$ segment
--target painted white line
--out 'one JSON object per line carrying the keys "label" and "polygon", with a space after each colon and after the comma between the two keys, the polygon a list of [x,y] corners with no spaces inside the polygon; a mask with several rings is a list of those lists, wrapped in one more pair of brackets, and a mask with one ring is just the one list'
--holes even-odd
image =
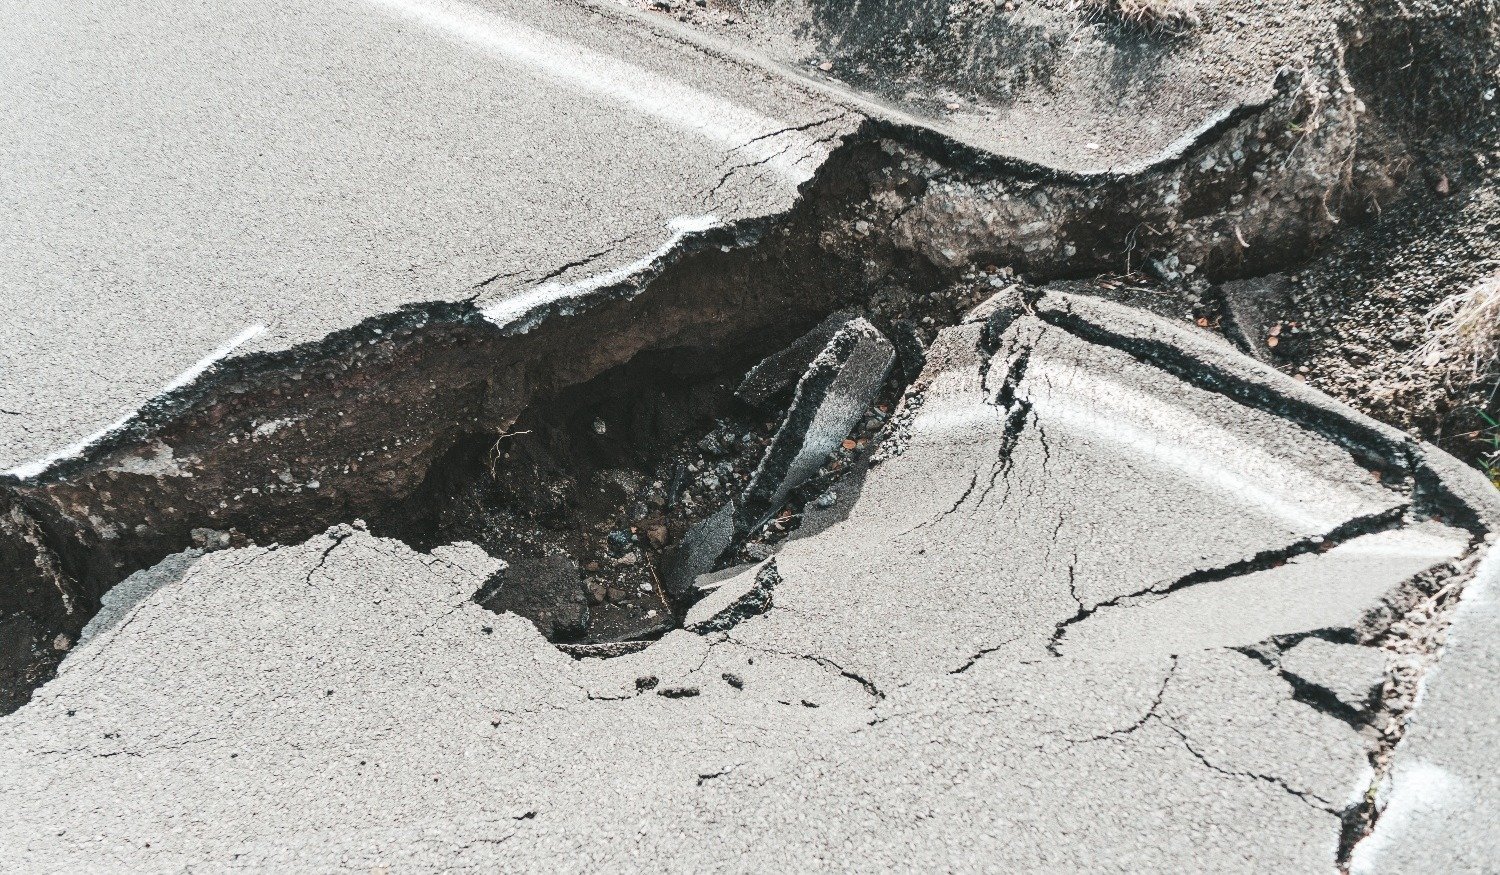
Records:
{"label": "painted white line", "polygon": [[1254,441],[1243,438],[1205,414],[1063,361],[1033,359],[1026,398],[1048,426],[1070,427],[1088,435],[1089,440],[1116,445],[1136,460],[1153,464],[1171,476],[1216,491],[1295,528],[1312,532],[1323,532],[1364,510],[1363,496],[1334,479],[1313,478],[1293,459],[1283,458]]}
{"label": "painted white line", "polygon": [[1355,845],[1351,854],[1349,868],[1350,875],[1372,875],[1383,870],[1379,859],[1394,842],[1402,838],[1413,829],[1469,807],[1473,804],[1462,780],[1438,765],[1415,759],[1409,762],[1398,762],[1392,773],[1392,791],[1374,831]]}
{"label": "painted white line", "polygon": [[560,301],[580,298],[596,290],[626,279],[632,275],[649,267],[658,259],[670,252],[687,234],[704,231],[722,225],[721,219],[712,215],[679,216],[667,224],[671,234],[661,246],[631,263],[569,283],[551,281],[516,295],[496,301],[481,309],[481,314],[488,320],[498,326],[525,333],[533,327],[542,308]]}
{"label": "painted white line", "polygon": [[267,327],[261,323],[249,327],[198,361],[167,384],[152,398],[133,409],[109,425],[46,456],[7,470],[5,474],[22,479],[27,479],[38,476],[60,461],[79,456],[91,446],[122,428],[144,408],[151,400],[187,385],[237,348],[265,331]]}
{"label": "painted white line", "polygon": [[373,5],[423,25],[556,84],[614,102],[692,136],[702,138],[736,152],[736,164],[758,164],[774,170],[796,185],[811,177],[811,171],[800,165],[810,153],[824,148],[805,132],[791,131],[769,137],[789,124],[641,67],[456,0],[366,0]]}

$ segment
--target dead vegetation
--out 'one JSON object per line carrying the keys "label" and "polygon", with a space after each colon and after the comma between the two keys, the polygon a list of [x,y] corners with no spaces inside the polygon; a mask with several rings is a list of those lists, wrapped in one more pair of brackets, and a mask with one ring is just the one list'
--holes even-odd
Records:
{"label": "dead vegetation", "polygon": [[1419,351],[1419,359],[1425,367],[1444,369],[1450,378],[1470,382],[1479,382],[1495,375],[1500,366],[1500,273],[1495,273],[1478,282],[1468,289],[1446,298],[1427,314],[1428,338]]}
{"label": "dead vegetation", "polygon": [[[1427,338],[1417,352],[1418,364],[1437,372],[1448,385],[1480,386],[1492,411],[1500,390],[1500,273],[1494,273],[1469,287],[1442,300],[1426,316]],[[1500,488],[1500,419],[1483,409],[1474,409],[1480,426],[1467,436],[1481,447],[1478,464],[1494,484]]]}
{"label": "dead vegetation", "polygon": [[1198,0],[1081,0],[1082,8],[1099,16],[1117,20],[1154,33],[1180,33],[1200,24],[1202,20]]}

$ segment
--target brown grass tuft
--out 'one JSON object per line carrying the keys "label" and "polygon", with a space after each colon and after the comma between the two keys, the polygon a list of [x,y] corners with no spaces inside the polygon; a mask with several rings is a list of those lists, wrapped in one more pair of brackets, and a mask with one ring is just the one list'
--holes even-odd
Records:
{"label": "brown grass tuft", "polygon": [[1444,370],[1449,377],[1474,382],[1496,375],[1500,368],[1500,273],[1495,273],[1466,290],[1455,294],[1442,301],[1427,314],[1427,339],[1417,352],[1417,359],[1424,367]]}
{"label": "brown grass tuft", "polygon": [[1079,0],[1082,7],[1095,13],[1117,19],[1149,31],[1179,33],[1201,24],[1201,18],[1197,0]]}

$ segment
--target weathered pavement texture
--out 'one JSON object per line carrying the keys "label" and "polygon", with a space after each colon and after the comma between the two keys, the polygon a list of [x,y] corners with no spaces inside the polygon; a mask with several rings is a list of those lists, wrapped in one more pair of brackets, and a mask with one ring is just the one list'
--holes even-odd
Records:
{"label": "weathered pavement texture", "polygon": [[[117,586],[53,682],[0,726],[0,867],[6,870],[236,868],[421,871],[543,869],[1325,871],[1334,869],[1345,811],[1362,804],[1374,779],[1366,734],[1293,684],[1276,662],[1310,635],[1367,650],[1423,581],[1448,580],[1476,552],[1474,534],[1432,517],[1408,480],[1366,469],[1326,432],[1391,434],[1210,341],[1115,306],[1049,294],[1015,320],[946,329],[903,407],[885,459],[871,469],[847,520],[786,544],[760,571],[727,581],[713,597],[760,588],[712,632],[679,631],[631,656],[574,661],[516,616],[489,614],[469,600],[497,562],[465,544],[422,554],[349,526],[302,543],[178,556]],[[1438,842],[1456,866],[1492,859],[1492,838],[1446,784],[1420,778],[1436,764],[1482,796],[1489,773],[1467,772],[1477,752],[1450,710],[1418,723],[1396,759],[1391,806],[1411,813],[1355,856],[1370,871],[1406,871],[1399,859],[1436,860],[1412,835],[1437,805],[1460,805]],[[1494,621],[1492,588],[1467,597],[1450,648],[1421,708],[1465,695],[1483,699],[1488,656],[1475,642]],[[1240,389],[1205,389],[1152,362],[1150,341],[1165,341],[1199,373],[1244,379]],[[1441,470],[1450,514],[1494,520],[1493,495],[1465,499],[1461,469]],[[1345,684],[1306,659],[1289,662],[1306,684]],[[1437,471],[1443,459],[1407,441],[1417,463]]]}
{"label": "weathered pavement texture", "polygon": [[530,302],[641,265],[683,231],[784,209],[827,154],[827,143],[854,124],[842,106],[795,84],[640,26],[618,10],[554,2],[387,0],[167,3],[132,0],[97,7],[24,4],[10,10],[1,43],[0,99],[11,111],[0,131],[0,269],[11,317],[0,322],[0,471],[28,476],[220,358],[288,349],[411,303],[472,301],[505,322],[524,314]]}

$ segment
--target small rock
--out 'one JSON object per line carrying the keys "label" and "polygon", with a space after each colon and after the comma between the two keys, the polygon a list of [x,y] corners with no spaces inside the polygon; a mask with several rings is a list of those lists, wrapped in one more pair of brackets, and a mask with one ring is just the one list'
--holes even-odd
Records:
{"label": "small rock", "polygon": [[647,541],[654,547],[659,549],[666,545],[668,534],[666,527],[662,525],[654,525],[646,528]]}
{"label": "small rock", "polygon": [[614,530],[607,536],[607,545],[610,553],[616,557],[621,557],[629,551],[632,543],[632,536],[630,532],[625,530]]}

